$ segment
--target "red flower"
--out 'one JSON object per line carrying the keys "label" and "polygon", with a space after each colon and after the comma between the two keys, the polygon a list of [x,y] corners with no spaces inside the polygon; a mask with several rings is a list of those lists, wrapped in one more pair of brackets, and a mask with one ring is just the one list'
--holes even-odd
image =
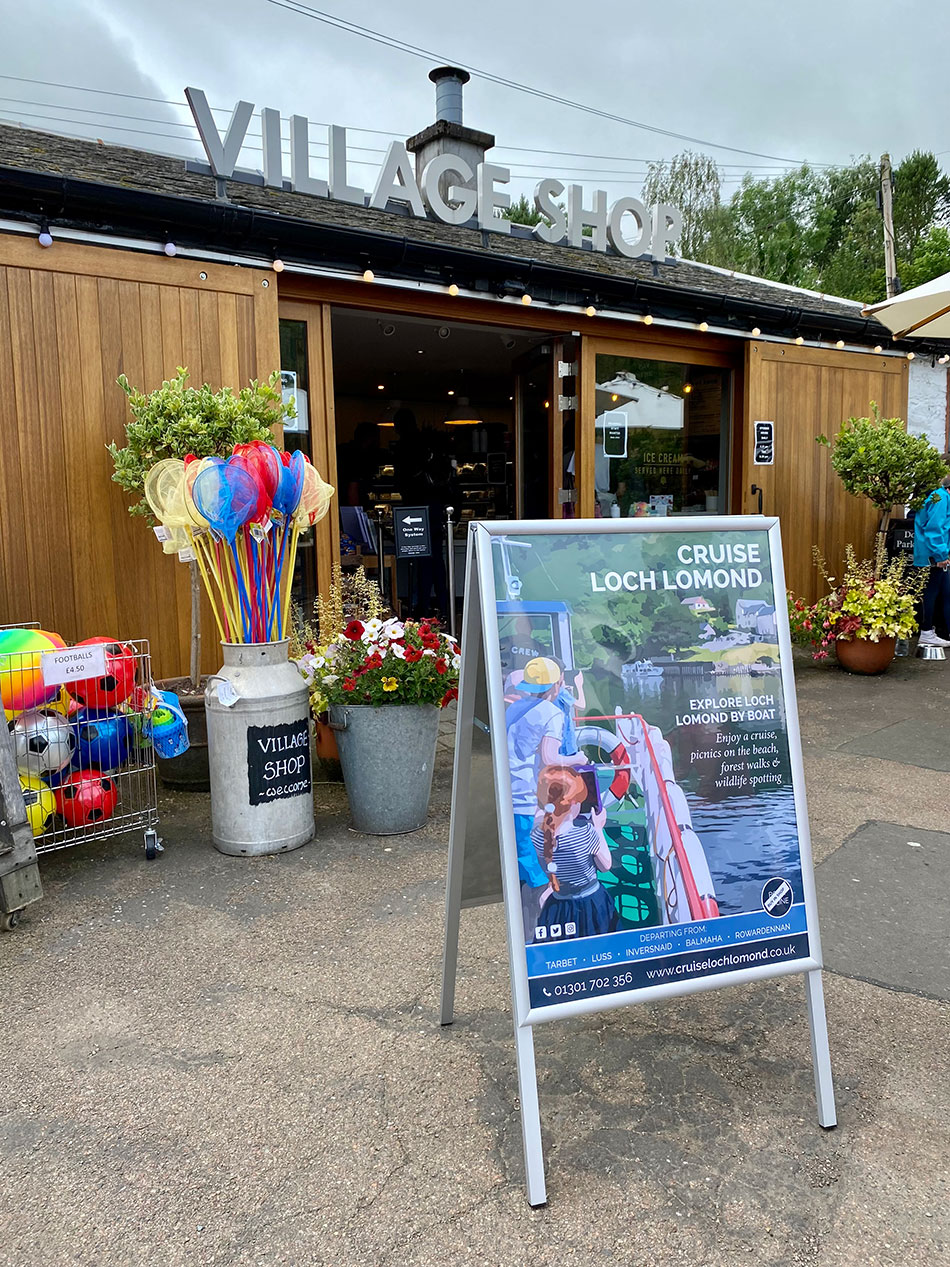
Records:
{"label": "red flower", "polygon": [[356,688],[356,682],[354,678],[351,677],[344,680],[343,689],[347,691],[354,691]]}
{"label": "red flower", "polygon": [[442,659],[437,659],[435,663],[435,667],[438,674],[443,675],[447,672],[447,663]]}
{"label": "red flower", "polygon": [[440,643],[438,636],[429,635],[425,635],[421,637],[422,646],[427,649],[435,650],[439,649]]}
{"label": "red flower", "polygon": [[406,650],[405,657],[405,661],[408,663],[414,663],[423,659],[423,652],[421,648],[409,646]]}
{"label": "red flower", "polygon": [[442,699],[440,707],[445,707],[450,701],[458,698],[458,689],[453,687],[446,691]]}
{"label": "red flower", "polygon": [[381,667],[383,662],[382,658],[378,652],[374,652],[366,658],[364,666],[366,670],[376,669]]}
{"label": "red flower", "polygon": [[344,631],[344,635],[349,639],[355,641],[360,639],[364,632],[364,625],[358,620],[353,619],[348,623]]}

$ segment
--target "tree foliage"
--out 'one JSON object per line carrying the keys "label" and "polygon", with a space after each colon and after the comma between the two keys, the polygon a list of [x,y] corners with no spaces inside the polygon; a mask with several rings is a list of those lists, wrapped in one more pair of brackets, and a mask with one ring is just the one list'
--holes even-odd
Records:
{"label": "tree foliage", "polygon": [[[722,199],[722,175],[714,162],[703,155],[687,151],[670,161],[652,165],[644,187],[645,201],[669,201],[681,207],[685,219],[680,251],[685,258],[869,303],[885,298],[883,227],[878,202],[879,164],[866,155],[848,165],[820,169],[805,165],[774,177],[758,178],[748,173],[728,202]],[[935,155],[917,150],[902,160],[894,170],[894,214],[898,272],[905,290],[950,270],[950,242],[945,225],[950,215],[950,179],[942,173]]]}
{"label": "tree foliage", "polygon": [[[882,527],[893,505],[898,504],[919,508],[949,470],[935,447],[923,436],[914,436],[906,432],[902,419],[882,418],[875,402],[871,402],[871,417],[851,417],[843,423],[832,443],[831,464],[849,493],[867,497],[882,515]],[[818,443],[829,444],[825,436],[819,436]]]}

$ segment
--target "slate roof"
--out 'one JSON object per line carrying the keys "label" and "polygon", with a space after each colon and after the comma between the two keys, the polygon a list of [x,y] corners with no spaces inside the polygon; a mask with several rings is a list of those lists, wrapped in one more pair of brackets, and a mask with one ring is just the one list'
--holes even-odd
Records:
{"label": "slate roof", "polygon": [[[662,263],[649,260],[630,260],[616,255],[545,243],[519,232],[509,236],[465,226],[449,226],[434,220],[423,220],[391,210],[383,211],[242,182],[228,181],[227,194],[232,205],[335,229],[347,228],[437,247],[441,245],[482,253],[496,259],[507,256],[520,263],[586,272],[595,286],[598,279],[638,280],[676,292],[729,298],[855,322],[861,306],[844,299],[825,296],[684,261]],[[187,170],[184,160],[102,142],[75,139],[16,126],[0,125],[0,214],[10,214],[3,195],[4,169],[56,174],[127,191],[176,196],[204,203],[215,202],[215,182],[211,176]],[[886,332],[882,326],[879,337],[886,343]]]}

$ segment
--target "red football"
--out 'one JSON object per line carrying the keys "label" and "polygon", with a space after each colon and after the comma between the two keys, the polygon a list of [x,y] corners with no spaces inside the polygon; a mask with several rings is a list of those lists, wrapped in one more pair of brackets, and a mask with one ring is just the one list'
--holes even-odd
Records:
{"label": "red football", "polygon": [[136,656],[133,647],[106,637],[93,637],[80,642],[77,646],[105,644],[106,656],[106,675],[98,677],[82,679],[70,684],[67,689],[72,697],[84,708],[98,710],[111,710],[127,699],[135,687],[136,669]]}
{"label": "red football", "polygon": [[69,826],[78,827],[95,824],[106,820],[114,814],[118,800],[118,785],[114,779],[93,769],[74,771],[54,792],[57,811]]}

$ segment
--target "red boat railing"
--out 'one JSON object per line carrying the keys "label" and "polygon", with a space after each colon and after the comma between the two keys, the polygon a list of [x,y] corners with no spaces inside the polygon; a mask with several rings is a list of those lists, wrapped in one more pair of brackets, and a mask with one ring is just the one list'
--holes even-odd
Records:
{"label": "red boat railing", "polygon": [[664,778],[649,735],[647,724],[641,715],[633,713],[618,713],[611,715],[595,715],[577,716],[577,724],[598,721],[615,722],[619,719],[634,719],[640,722],[646,747],[672,843],[672,849],[681,873],[691,918],[697,920],[716,917],[720,913],[715,898],[702,896],[699,892],[688,856],[669,796]]}

